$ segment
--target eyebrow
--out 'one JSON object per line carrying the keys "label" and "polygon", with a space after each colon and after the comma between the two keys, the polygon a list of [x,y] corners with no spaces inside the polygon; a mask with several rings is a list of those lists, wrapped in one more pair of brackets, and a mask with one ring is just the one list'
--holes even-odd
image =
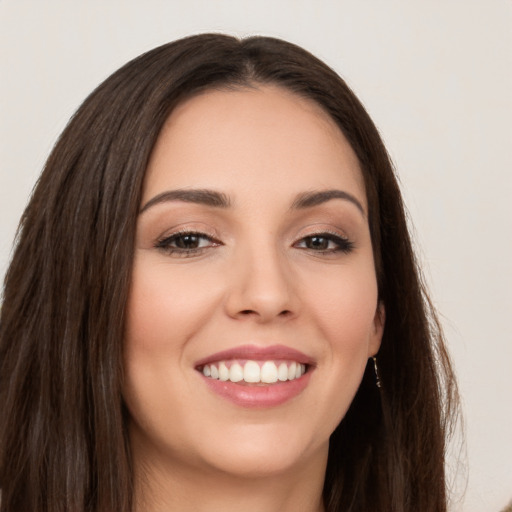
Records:
{"label": "eyebrow", "polygon": [[329,190],[306,192],[298,195],[292,204],[291,209],[305,209],[319,205],[334,199],[340,199],[348,201],[356,206],[356,207],[366,219],[366,213],[360,201],[351,194],[345,191],[336,189]]}
{"label": "eyebrow", "polygon": [[141,214],[150,208],[158,204],[171,201],[180,201],[205,205],[208,206],[220,208],[228,208],[231,204],[228,196],[220,192],[206,189],[178,189],[161,193],[149,200],[141,209],[139,213]]}
{"label": "eyebrow", "polygon": [[[141,214],[157,204],[174,201],[180,201],[198,204],[225,209],[231,207],[231,202],[228,196],[222,192],[206,189],[178,189],[163,192],[150,199],[141,209],[139,213]],[[360,201],[351,194],[345,191],[336,189],[306,192],[297,195],[290,208],[293,210],[310,208],[324,203],[334,199],[340,199],[348,201],[356,206],[363,216],[366,217],[366,213]]]}

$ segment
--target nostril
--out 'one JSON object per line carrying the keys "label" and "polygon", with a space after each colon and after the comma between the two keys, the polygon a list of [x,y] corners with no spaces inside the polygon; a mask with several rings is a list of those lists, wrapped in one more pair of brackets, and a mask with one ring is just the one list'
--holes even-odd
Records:
{"label": "nostril", "polygon": [[[258,314],[257,311],[248,309],[244,310],[242,310],[238,313],[241,315],[246,316],[251,315]],[[286,317],[291,315],[292,314],[290,310],[283,310],[276,316]]]}

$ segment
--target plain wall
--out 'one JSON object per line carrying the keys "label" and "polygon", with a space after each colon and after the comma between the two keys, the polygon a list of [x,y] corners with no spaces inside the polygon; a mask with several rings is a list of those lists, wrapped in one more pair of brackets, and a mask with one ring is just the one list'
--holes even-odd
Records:
{"label": "plain wall", "polygon": [[[72,1],[0,0],[0,279],[5,272],[17,223],[48,153],[72,113],[95,86],[126,61],[155,46],[196,32],[217,31],[240,35],[264,34],[282,37],[306,47],[336,69],[356,91],[380,129],[400,175],[405,197],[413,221],[420,257],[437,306],[441,312],[448,341],[458,373],[466,423],[467,456],[450,458],[459,494],[468,482],[465,496],[454,502],[451,510],[468,512],[499,511],[512,497],[512,271],[512,2],[508,0],[405,0],[401,1],[363,0],[339,1],[305,0],[210,1],[104,0]],[[458,442],[451,449],[458,453]]]}

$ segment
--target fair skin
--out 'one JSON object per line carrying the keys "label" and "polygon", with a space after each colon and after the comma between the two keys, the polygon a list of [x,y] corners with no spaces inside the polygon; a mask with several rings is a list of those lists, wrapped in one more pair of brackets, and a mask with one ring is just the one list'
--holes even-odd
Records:
{"label": "fair skin", "polygon": [[[173,111],[160,135],[147,170],[138,225],[126,337],[124,397],[131,416],[130,431],[135,472],[136,511],[171,511],[322,512],[322,493],[329,437],[345,414],[359,386],[367,360],[379,350],[385,312],[379,307],[364,185],[357,158],[339,129],[317,105],[276,86],[261,85],[234,91],[208,91],[181,104]],[[276,382],[231,382],[230,367],[249,361],[270,367],[270,381],[280,367],[285,376]],[[223,365],[229,369],[227,383],[212,375]],[[290,370],[303,363],[302,374]]]}

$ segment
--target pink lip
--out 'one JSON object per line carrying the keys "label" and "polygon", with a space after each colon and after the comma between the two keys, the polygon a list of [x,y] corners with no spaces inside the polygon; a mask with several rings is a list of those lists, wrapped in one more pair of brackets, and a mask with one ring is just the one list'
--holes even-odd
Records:
{"label": "pink lip", "polygon": [[300,394],[307,386],[314,368],[312,359],[303,353],[285,346],[279,345],[268,347],[259,347],[252,345],[246,345],[213,354],[196,362],[196,369],[200,369],[203,365],[225,360],[233,359],[242,360],[292,360],[308,365],[308,371],[298,379],[270,384],[243,384],[217,380],[209,378],[198,372],[200,376],[211,391],[240,407],[263,408],[278,406],[290,400]]}
{"label": "pink lip", "polygon": [[303,364],[312,365],[314,361],[310,357],[299,351],[283,345],[275,345],[267,347],[261,347],[254,345],[244,345],[215,353],[200,360],[195,363],[196,368],[219,361],[232,359],[253,360],[292,360]]}

